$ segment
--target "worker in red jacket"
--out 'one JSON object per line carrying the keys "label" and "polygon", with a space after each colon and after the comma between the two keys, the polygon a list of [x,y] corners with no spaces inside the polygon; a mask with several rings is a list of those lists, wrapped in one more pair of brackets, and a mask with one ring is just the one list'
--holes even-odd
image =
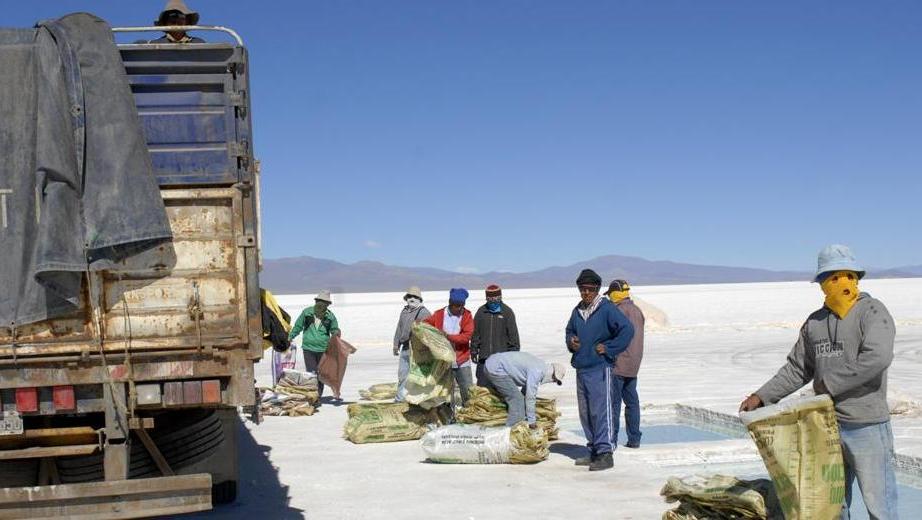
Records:
{"label": "worker in red jacket", "polygon": [[472,313],[464,307],[469,294],[465,288],[451,288],[449,295],[449,303],[447,307],[438,310],[424,321],[443,332],[451,343],[455,351],[456,359],[452,366],[452,374],[460,389],[462,407],[467,404],[469,388],[473,385],[473,379],[471,367],[470,343],[474,328]]}

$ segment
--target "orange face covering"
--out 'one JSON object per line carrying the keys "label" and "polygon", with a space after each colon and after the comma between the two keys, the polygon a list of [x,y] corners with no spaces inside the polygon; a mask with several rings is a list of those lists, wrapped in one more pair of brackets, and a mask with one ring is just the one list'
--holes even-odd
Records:
{"label": "orange face covering", "polygon": [[837,316],[842,319],[846,316],[857,300],[859,295],[858,286],[858,277],[856,273],[851,271],[837,271],[828,276],[821,283],[821,288],[826,296],[824,304]]}

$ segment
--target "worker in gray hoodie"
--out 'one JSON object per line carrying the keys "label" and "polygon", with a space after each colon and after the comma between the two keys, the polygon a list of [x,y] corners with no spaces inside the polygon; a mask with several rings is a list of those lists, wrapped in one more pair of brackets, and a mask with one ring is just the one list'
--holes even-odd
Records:
{"label": "worker in gray hoodie", "polygon": [[495,388],[505,401],[508,409],[507,426],[513,426],[524,419],[532,429],[537,428],[536,402],[538,386],[545,383],[555,382],[560,386],[566,373],[566,366],[560,363],[547,363],[528,353],[515,351],[492,354],[485,364],[485,369]]}
{"label": "worker in gray hoodie", "polygon": [[847,246],[831,245],[819,252],[818,267],[814,281],[819,283],[825,296],[824,306],[810,315],[800,330],[799,338],[787,358],[787,362],[774,377],[741,403],[739,411],[751,411],[765,404],[772,404],[811,382],[816,394],[829,394],[834,404],[839,426],[845,473],[845,502],[841,518],[848,520],[853,482],[857,478],[870,519],[897,519],[897,487],[893,463],[893,439],[887,401],[887,371],[893,359],[895,325],[889,312],[882,302],[858,290],[858,281],[866,274]]}
{"label": "worker in gray hoodie", "polygon": [[410,337],[412,325],[429,317],[432,313],[424,306],[420,287],[412,286],[407,291],[404,297],[405,305],[400,313],[393,343],[393,355],[399,357],[398,372],[398,387],[395,402],[404,402],[406,395],[406,383],[410,368]]}

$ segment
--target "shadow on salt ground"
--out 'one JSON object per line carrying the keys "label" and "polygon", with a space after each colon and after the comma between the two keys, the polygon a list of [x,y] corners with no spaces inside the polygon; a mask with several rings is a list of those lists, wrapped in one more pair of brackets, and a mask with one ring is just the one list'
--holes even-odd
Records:
{"label": "shadow on salt ground", "polygon": [[587,447],[583,444],[575,444],[563,442],[554,442],[549,447],[549,451],[552,453],[560,454],[574,460],[588,455]]}
{"label": "shadow on salt ground", "polygon": [[258,444],[250,432],[243,424],[243,420],[237,420],[239,468],[237,500],[233,503],[218,505],[211,511],[171,517],[177,520],[200,519],[232,519],[245,518],[300,519],[305,517],[304,511],[290,506],[289,487],[280,482],[277,469],[272,466],[269,456],[272,448],[268,446]]}

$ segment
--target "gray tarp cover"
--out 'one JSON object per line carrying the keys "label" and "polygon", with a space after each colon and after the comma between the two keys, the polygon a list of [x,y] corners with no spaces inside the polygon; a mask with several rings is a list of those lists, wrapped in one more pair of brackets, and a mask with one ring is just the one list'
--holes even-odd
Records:
{"label": "gray tarp cover", "polygon": [[0,29],[0,260],[0,326],[13,327],[69,313],[80,307],[83,272],[113,268],[116,262],[170,238],[171,233],[126,75],[108,23],[82,12],[40,24],[34,29]]}

